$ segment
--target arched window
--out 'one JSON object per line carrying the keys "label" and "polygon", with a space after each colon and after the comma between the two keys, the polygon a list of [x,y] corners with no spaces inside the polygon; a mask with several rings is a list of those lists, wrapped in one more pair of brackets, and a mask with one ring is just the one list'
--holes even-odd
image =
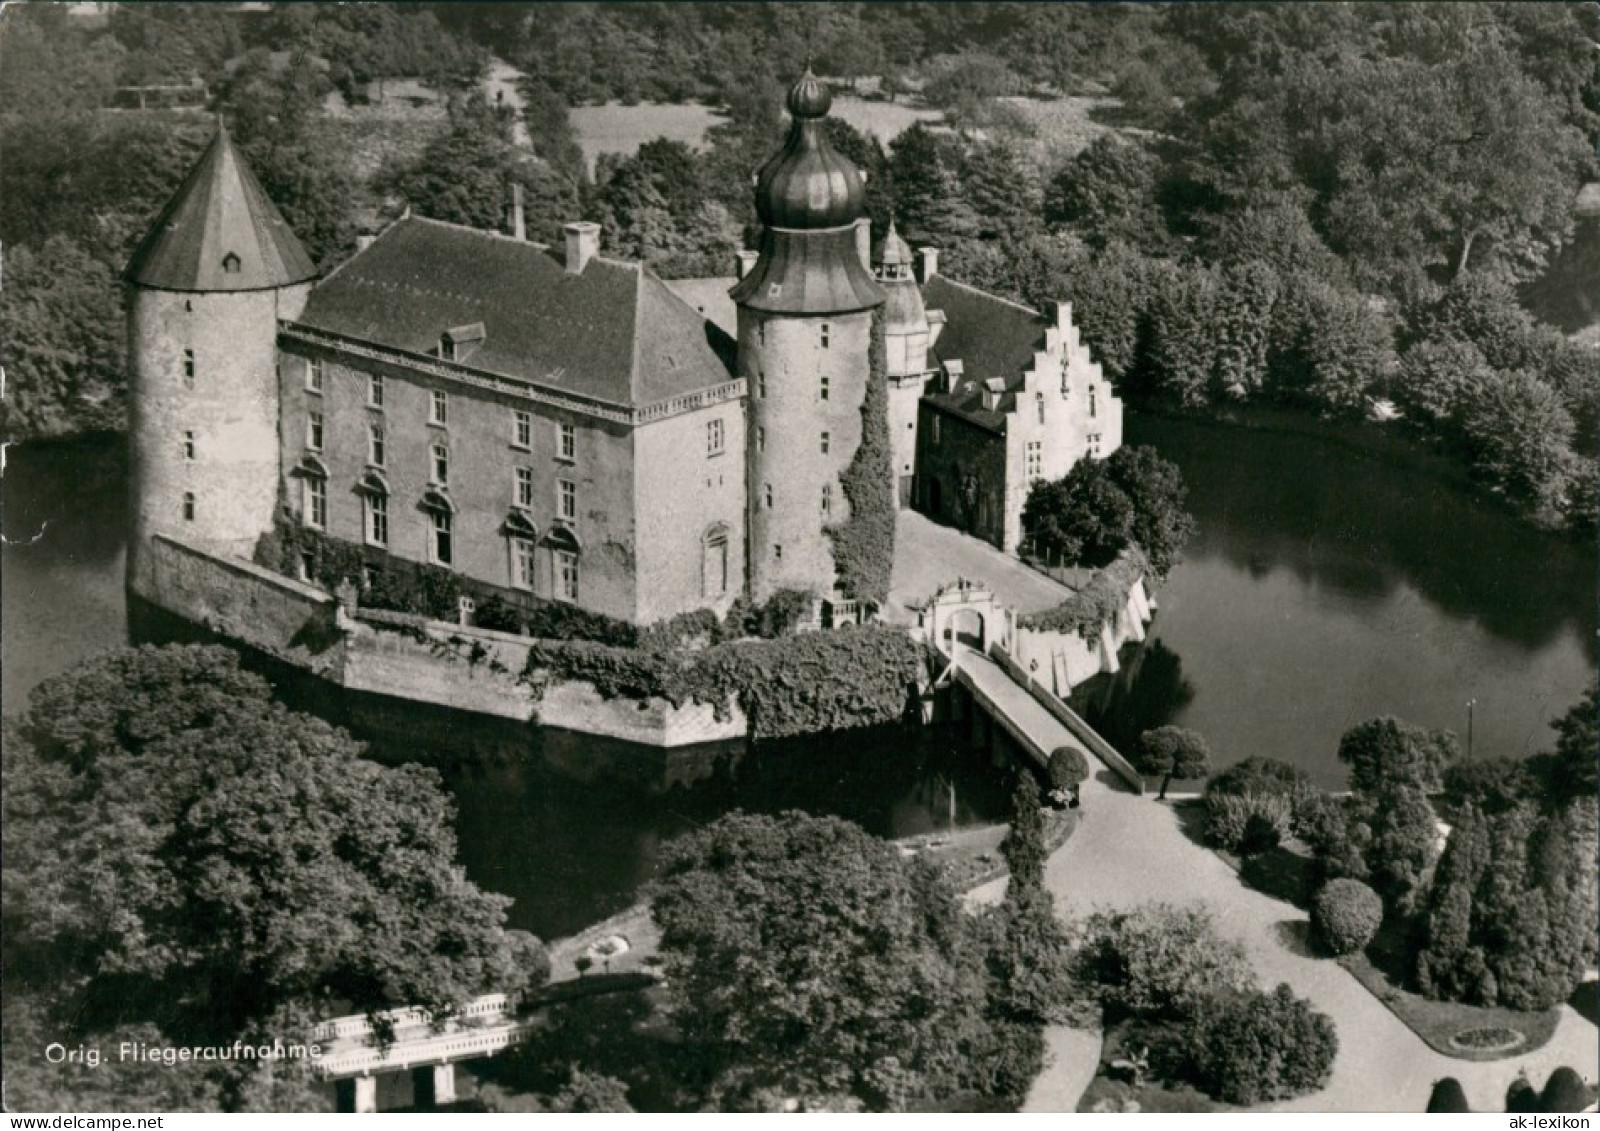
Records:
{"label": "arched window", "polygon": [[503,531],[507,539],[509,574],[510,583],[513,588],[531,592],[536,589],[536,550],[538,531],[530,519],[521,511],[513,510],[507,517],[503,525]]}
{"label": "arched window", "polygon": [[328,470],[321,460],[310,454],[302,457],[293,474],[301,479],[301,521],[307,526],[320,530],[326,528],[328,515],[327,500],[327,488]]}
{"label": "arched window", "polygon": [[447,494],[435,489],[430,489],[425,492],[422,506],[429,520],[428,558],[435,564],[448,567],[454,564],[454,524],[455,506]]}
{"label": "arched window", "polygon": [[726,593],[729,587],[729,530],[725,524],[718,523],[709,528],[703,536],[703,596],[710,598],[717,597]]}
{"label": "arched window", "polygon": [[572,532],[564,527],[557,527],[550,532],[545,541],[549,556],[552,582],[551,595],[554,599],[572,603],[578,602],[580,591],[580,563],[581,547]]}
{"label": "arched window", "polygon": [[369,470],[363,477],[357,489],[362,496],[364,541],[369,545],[386,548],[389,543],[389,505],[390,491],[387,481],[381,474]]}

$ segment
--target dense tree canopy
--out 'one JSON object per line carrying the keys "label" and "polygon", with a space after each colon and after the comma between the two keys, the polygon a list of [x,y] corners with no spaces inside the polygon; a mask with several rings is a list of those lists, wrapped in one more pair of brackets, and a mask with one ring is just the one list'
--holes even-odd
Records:
{"label": "dense tree canopy", "polygon": [[456,864],[449,803],[434,771],[415,766],[387,768],[361,758],[362,748],[341,731],[272,703],[266,682],[240,669],[235,655],[225,649],[177,646],[112,652],[38,685],[26,716],[9,725],[5,746],[4,897],[8,972],[24,985],[39,977],[51,1009],[70,1009],[86,1028],[153,1022],[173,1037],[230,1039],[293,1010],[311,1014],[418,1004],[444,1014],[478,993],[521,983],[520,961],[537,961],[537,951],[502,930],[506,901],[464,881]]}
{"label": "dense tree canopy", "polygon": [[1147,447],[1123,446],[1105,460],[1082,459],[1059,482],[1038,481],[1029,492],[1022,515],[1023,527],[1033,552],[1045,559],[1094,568],[1106,565],[1132,543],[1144,551],[1157,578],[1164,578],[1178,559],[1196,524],[1184,507],[1187,491],[1177,467]]}

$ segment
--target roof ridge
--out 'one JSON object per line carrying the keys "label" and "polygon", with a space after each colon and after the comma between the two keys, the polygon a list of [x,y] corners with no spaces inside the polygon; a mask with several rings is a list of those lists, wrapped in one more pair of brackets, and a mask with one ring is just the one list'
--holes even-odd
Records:
{"label": "roof ridge", "polygon": [[409,220],[452,229],[491,239],[544,251],[550,250],[551,245],[529,239],[520,239],[513,235],[492,229],[486,229],[466,224],[419,215],[401,216],[396,223]]}
{"label": "roof ridge", "polygon": [[634,297],[634,309],[631,324],[632,334],[629,379],[629,388],[630,398],[636,405],[643,402],[640,389],[641,345],[643,335],[640,324],[643,317],[645,281],[646,273],[642,270],[635,272]]}
{"label": "roof ridge", "polygon": [[1036,318],[1044,319],[1043,312],[1015,301],[938,273],[928,280],[925,286],[937,281],[959,288],[1026,313]]}

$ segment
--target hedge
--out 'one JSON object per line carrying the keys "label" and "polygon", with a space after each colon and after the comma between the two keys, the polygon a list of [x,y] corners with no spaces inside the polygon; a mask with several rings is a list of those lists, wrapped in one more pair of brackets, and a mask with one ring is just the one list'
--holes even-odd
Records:
{"label": "hedge", "polygon": [[771,738],[895,722],[904,717],[911,689],[922,673],[923,650],[902,628],[865,624],[768,640],[742,640],[693,651],[623,648],[583,641],[536,641],[529,651],[525,675],[591,682],[605,698],[645,699],[657,696],[677,706],[697,702],[711,705],[721,717],[732,698],[749,717],[752,737]]}
{"label": "hedge", "polygon": [[1382,922],[1383,908],[1381,897],[1369,886],[1355,879],[1342,878],[1329,881],[1314,898],[1310,923],[1330,952],[1338,956],[1363,950],[1374,936]]}
{"label": "hedge", "polygon": [[1096,572],[1084,587],[1053,608],[1020,616],[1017,621],[1019,627],[1039,631],[1064,633],[1075,632],[1086,641],[1092,641],[1106,625],[1111,624],[1126,605],[1132,585],[1150,571],[1147,558],[1139,547],[1129,546],[1111,564]]}
{"label": "hedge", "polygon": [[1270,850],[1291,835],[1292,808],[1289,798],[1281,794],[1251,792],[1243,794],[1225,793],[1208,796],[1206,800],[1207,814],[1205,836],[1209,842],[1227,851],[1248,855]]}
{"label": "hedge", "polygon": [[476,606],[471,621],[479,627],[545,639],[589,641],[616,647],[662,649],[707,645],[750,636],[773,638],[786,634],[811,613],[812,595],[800,590],[778,590],[764,605],[737,599],[723,619],[710,609],[692,610],[644,627],[591,610],[478,581],[440,567],[395,557],[380,549],[348,542],[303,526],[292,514],[280,509],[272,530],[258,541],[254,557],[257,564],[294,578],[308,570],[311,581],[331,591],[348,582],[357,586],[359,606],[456,622],[462,595],[471,598]]}

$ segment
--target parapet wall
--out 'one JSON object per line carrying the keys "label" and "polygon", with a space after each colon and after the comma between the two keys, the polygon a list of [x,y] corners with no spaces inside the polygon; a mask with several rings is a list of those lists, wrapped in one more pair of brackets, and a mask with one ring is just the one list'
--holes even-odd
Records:
{"label": "parapet wall", "polygon": [[691,703],[678,708],[666,700],[605,700],[591,683],[524,676],[531,638],[375,609],[347,613],[335,596],[247,561],[158,535],[148,542],[134,595],[158,608],[345,689],[661,747],[683,746],[746,736],[749,720],[730,702],[720,721],[710,705]]}

